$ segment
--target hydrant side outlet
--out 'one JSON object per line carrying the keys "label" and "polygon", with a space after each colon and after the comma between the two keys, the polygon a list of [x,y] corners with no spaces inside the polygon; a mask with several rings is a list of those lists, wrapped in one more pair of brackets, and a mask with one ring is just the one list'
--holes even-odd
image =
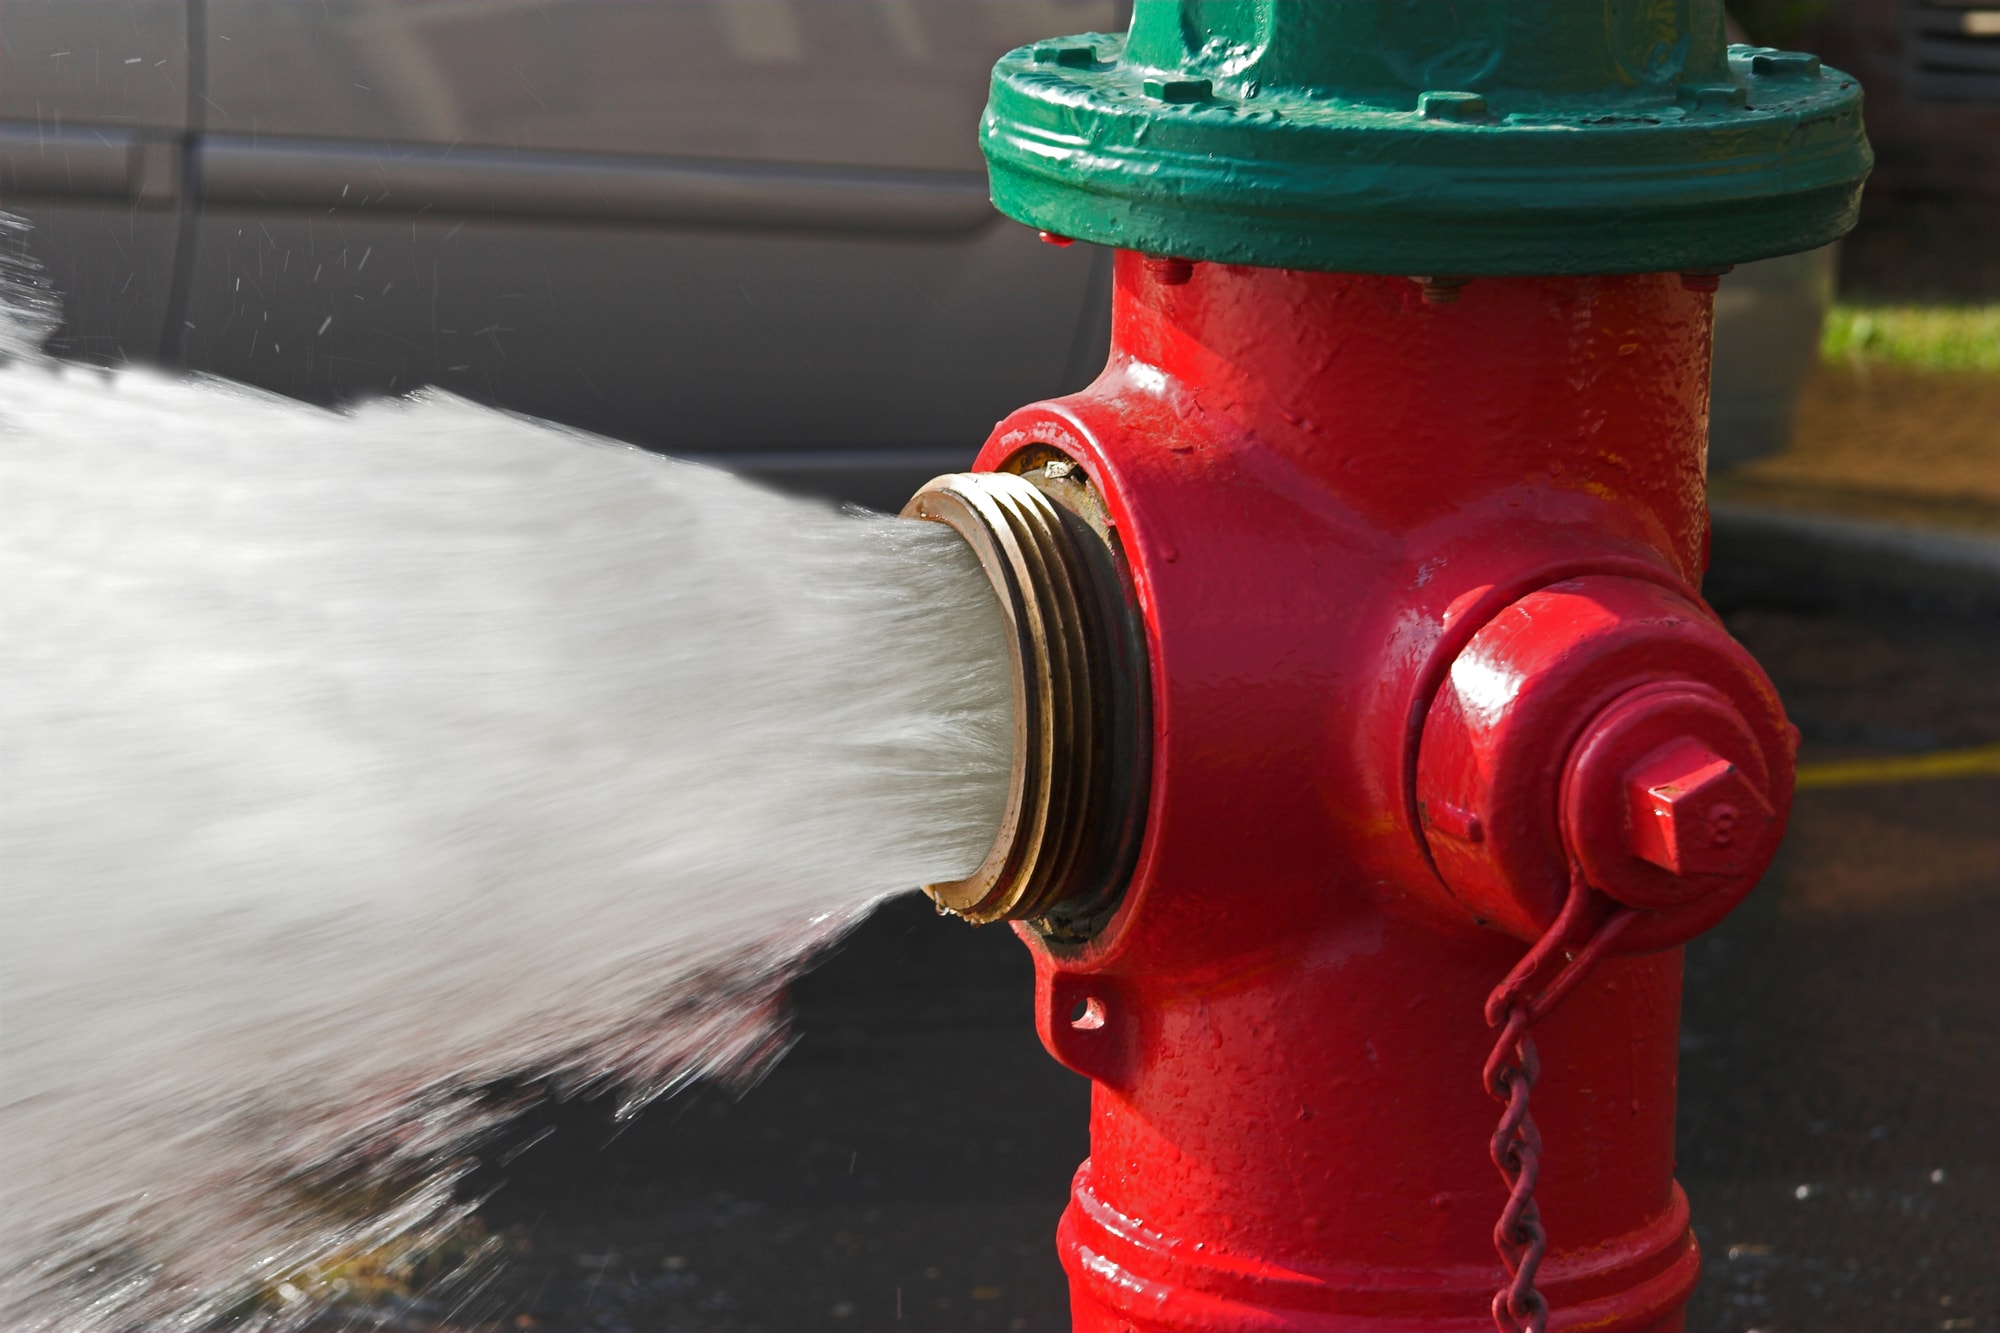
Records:
{"label": "hydrant side outlet", "polygon": [[981,865],[962,881],[924,886],[940,908],[978,924],[1002,920],[1030,921],[1051,941],[1087,939],[1115,909],[1132,869],[1143,827],[1151,739],[1143,637],[1130,587],[1130,573],[1115,531],[1104,522],[1097,491],[1072,462],[1045,449],[1017,453],[1010,471],[942,475],[925,485],[904,508],[903,516],[948,524],[967,541],[987,574],[1013,639],[1014,751],[1008,798],[996,841]]}

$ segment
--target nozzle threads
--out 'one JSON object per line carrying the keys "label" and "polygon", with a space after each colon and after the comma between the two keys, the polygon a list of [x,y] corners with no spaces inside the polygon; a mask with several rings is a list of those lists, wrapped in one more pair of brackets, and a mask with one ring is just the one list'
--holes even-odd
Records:
{"label": "nozzle threads", "polygon": [[924,886],[940,906],[975,923],[1029,919],[1056,938],[1078,937],[1079,918],[1114,895],[1134,841],[1127,828],[1133,776],[1131,702],[1119,661],[1131,656],[1110,606],[1124,604],[1119,589],[1103,587],[1112,564],[1092,528],[1027,479],[1010,472],[946,474],[925,485],[904,508],[903,516],[948,524],[971,546],[999,601],[1011,637],[1016,741],[1007,803],[994,845],[978,869],[962,880]]}

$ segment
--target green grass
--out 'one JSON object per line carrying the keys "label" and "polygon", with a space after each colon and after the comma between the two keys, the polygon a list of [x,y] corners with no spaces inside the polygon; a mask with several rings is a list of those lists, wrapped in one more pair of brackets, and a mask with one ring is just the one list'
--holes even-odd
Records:
{"label": "green grass", "polygon": [[1828,312],[1822,330],[1821,359],[1835,363],[1860,360],[1926,369],[2000,372],[2000,304],[1979,306],[1867,306],[1836,304]]}

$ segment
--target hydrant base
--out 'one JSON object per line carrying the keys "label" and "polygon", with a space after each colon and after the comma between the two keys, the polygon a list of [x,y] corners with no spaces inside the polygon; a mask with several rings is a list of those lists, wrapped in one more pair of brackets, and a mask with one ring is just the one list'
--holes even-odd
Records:
{"label": "hydrant base", "polygon": [[[1494,1323],[1487,1307],[1500,1276],[1498,1266],[1389,1267],[1376,1263],[1340,1269],[1310,1270],[1223,1254],[1159,1235],[1098,1199],[1088,1159],[1074,1178],[1072,1198],[1058,1229],[1058,1249],[1071,1283],[1073,1328],[1079,1333],[1163,1333],[1197,1327],[1216,1333],[1300,1333],[1306,1329],[1345,1333],[1490,1333]],[[1543,1268],[1542,1286],[1554,1309],[1550,1330],[1591,1330],[1595,1333],[1676,1333],[1685,1326],[1682,1313],[1699,1276],[1700,1257],[1684,1193],[1675,1185],[1669,1209],[1647,1228],[1596,1247],[1585,1256],[1557,1257]]]}

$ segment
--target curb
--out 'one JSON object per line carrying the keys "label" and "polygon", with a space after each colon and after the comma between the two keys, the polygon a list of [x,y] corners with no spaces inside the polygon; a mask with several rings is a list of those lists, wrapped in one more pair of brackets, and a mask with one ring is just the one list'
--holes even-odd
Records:
{"label": "curb", "polygon": [[1769,600],[1814,607],[1894,604],[1982,618],[2000,617],[2000,536],[1800,512],[1722,501],[1711,504],[1711,563],[1703,588],[1711,600]]}

